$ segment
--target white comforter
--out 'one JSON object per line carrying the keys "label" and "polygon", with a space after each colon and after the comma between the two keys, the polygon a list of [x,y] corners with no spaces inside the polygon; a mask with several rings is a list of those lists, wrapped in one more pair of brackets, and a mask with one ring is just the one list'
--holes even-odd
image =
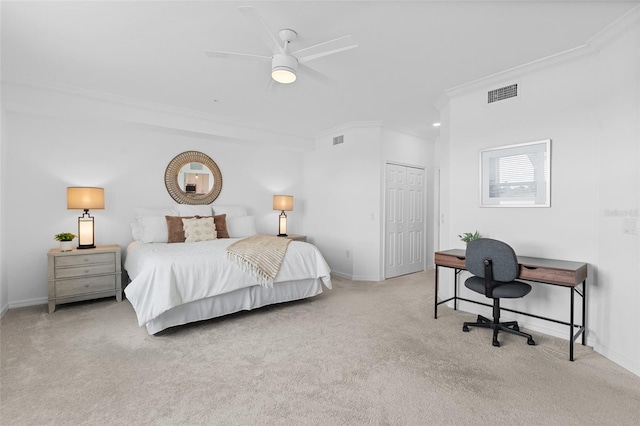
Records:
{"label": "white comforter", "polygon": [[[226,247],[239,239],[230,238],[194,243],[159,243],[141,244],[133,241],[127,248],[125,266],[131,280],[125,290],[125,294],[133,306],[141,326],[166,311],[176,306],[193,301],[234,291],[241,288],[259,285],[258,281],[227,260],[225,256]],[[330,270],[324,258],[314,245],[297,241],[290,241],[283,262],[274,282],[279,282],[315,278],[321,278],[326,287],[331,288]]]}

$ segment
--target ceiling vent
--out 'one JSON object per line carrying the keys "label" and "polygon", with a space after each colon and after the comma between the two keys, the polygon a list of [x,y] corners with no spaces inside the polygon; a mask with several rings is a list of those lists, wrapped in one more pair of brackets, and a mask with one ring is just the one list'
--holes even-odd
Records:
{"label": "ceiling vent", "polygon": [[518,95],[518,84],[514,84],[493,90],[488,92],[488,103],[492,103],[514,97]]}
{"label": "ceiling vent", "polygon": [[338,145],[343,143],[344,141],[344,135],[340,135],[333,138],[333,145]]}

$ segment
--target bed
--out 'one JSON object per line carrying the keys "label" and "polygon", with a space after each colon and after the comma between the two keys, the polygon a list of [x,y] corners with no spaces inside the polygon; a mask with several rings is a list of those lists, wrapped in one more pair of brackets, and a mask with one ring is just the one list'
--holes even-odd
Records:
{"label": "bed", "polygon": [[[308,298],[322,293],[324,287],[331,289],[330,270],[323,256],[314,245],[300,241],[288,241],[282,262],[272,283],[266,283],[241,268],[230,259],[226,249],[243,239],[246,243],[256,234],[254,229],[244,229],[250,235],[186,243],[166,243],[166,236],[159,236],[162,223],[156,216],[156,237],[150,239],[138,234],[126,249],[124,266],[130,281],[124,292],[134,309],[140,326],[145,326],[148,334],[155,334],[170,327],[213,318],[244,310],[250,310],[268,305]],[[234,221],[229,219],[230,233],[243,234],[241,227],[233,229]],[[136,223],[144,229],[146,222],[139,217]],[[245,223],[251,222],[245,215],[240,218]]]}

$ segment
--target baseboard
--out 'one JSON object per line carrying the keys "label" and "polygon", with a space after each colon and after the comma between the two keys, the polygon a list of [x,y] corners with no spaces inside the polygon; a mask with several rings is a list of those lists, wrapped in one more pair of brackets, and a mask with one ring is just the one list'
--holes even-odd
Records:
{"label": "baseboard", "polygon": [[333,270],[331,271],[331,275],[338,276],[336,277],[342,278],[348,280],[353,280],[352,277],[352,275],[348,274],[347,274]]}
{"label": "baseboard", "polygon": [[594,350],[603,356],[615,363],[628,370],[634,374],[640,377],[640,365],[638,360],[634,360],[630,359],[619,353],[603,345],[596,343],[594,346]]}
{"label": "baseboard", "polygon": [[9,304],[5,304],[0,310],[0,319],[9,309]]}
{"label": "baseboard", "polygon": [[377,282],[384,281],[384,279],[382,279],[378,276],[355,276],[351,279],[354,281],[368,281]]}
{"label": "baseboard", "polygon": [[38,305],[47,304],[48,302],[48,298],[46,297],[41,297],[43,298],[28,299],[9,303],[8,305],[8,309],[12,309],[25,307]]}
{"label": "baseboard", "polygon": [[[569,328],[568,326],[534,318],[523,315],[519,315],[506,311],[501,311],[501,321],[518,321],[521,327],[525,328],[532,331],[541,333],[569,341]],[[476,315],[483,315],[491,318],[492,310],[488,307],[482,307],[478,305],[463,301],[458,301],[458,310]],[[597,343],[596,338],[590,337],[587,329],[587,346],[594,347]],[[446,305],[453,309],[453,301],[446,303]]]}

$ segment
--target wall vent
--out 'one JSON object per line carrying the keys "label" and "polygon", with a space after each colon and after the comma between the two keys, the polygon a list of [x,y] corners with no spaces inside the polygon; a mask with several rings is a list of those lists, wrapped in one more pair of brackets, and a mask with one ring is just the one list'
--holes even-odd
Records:
{"label": "wall vent", "polygon": [[333,138],[333,145],[335,145],[342,144],[344,141],[344,135],[340,135]]}
{"label": "wall vent", "polygon": [[518,84],[513,84],[511,85],[489,91],[488,94],[488,103],[491,103],[518,96]]}

